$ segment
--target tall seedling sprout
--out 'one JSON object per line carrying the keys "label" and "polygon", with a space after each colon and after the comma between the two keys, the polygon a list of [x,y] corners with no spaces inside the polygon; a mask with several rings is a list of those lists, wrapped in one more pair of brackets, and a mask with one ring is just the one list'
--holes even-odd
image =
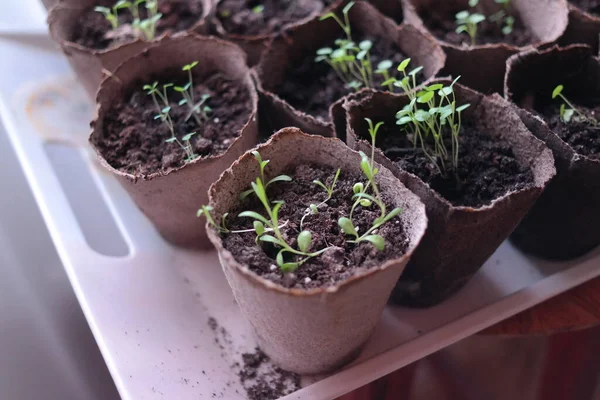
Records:
{"label": "tall seedling sprout", "polygon": [[597,126],[598,122],[594,117],[589,117],[584,114],[571,103],[563,93],[564,89],[564,85],[557,85],[553,91],[552,95],[552,99],[560,98],[563,102],[560,107],[560,116],[563,122],[567,123],[571,122],[575,114],[577,114],[578,120],[587,122],[594,126]]}

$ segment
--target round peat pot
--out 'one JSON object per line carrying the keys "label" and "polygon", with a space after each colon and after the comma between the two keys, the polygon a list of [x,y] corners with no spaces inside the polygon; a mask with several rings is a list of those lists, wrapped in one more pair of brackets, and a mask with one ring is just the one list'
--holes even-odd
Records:
{"label": "round peat pot", "polygon": [[[210,246],[203,224],[195,217],[200,206],[208,202],[208,188],[233,161],[257,143],[257,96],[244,53],[238,46],[216,39],[190,35],[172,38],[163,38],[148,49],[125,62],[109,77],[102,82],[97,99],[97,116],[92,124],[93,128],[90,141],[103,165],[116,176],[137,205],[155,226],[161,235],[170,243],[187,248],[206,248]],[[164,84],[187,85],[189,77],[182,67],[198,61],[190,71],[193,81],[194,103],[213,108],[200,115],[190,112],[191,101],[183,105],[178,102],[184,97],[172,87],[165,88],[169,104],[168,112],[160,95],[150,96],[144,86],[157,81],[157,89],[162,93]],[[172,123],[178,141],[173,140],[168,121]],[[202,118],[200,125],[195,118]]]}
{"label": "round peat pot", "polygon": [[599,39],[600,35],[600,16],[585,11],[569,3],[569,23],[565,32],[558,41],[561,46],[572,44],[586,44],[592,47],[594,54],[598,54],[600,47]]}
{"label": "round peat pot", "polygon": [[539,200],[511,237],[513,243],[524,251],[543,258],[566,260],[580,256],[600,245],[600,137],[597,127],[591,122],[581,121],[576,114],[568,123],[561,119],[559,106],[564,102],[559,98],[552,99],[554,88],[563,84],[563,95],[584,115],[598,115],[597,110],[600,105],[600,63],[588,46],[576,45],[563,48],[556,47],[543,51],[533,51],[509,58],[504,95],[522,110],[515,107],[528,128],[552,150],[556,160],[557,174]]}
{"label": "round peat pot", "polygon": [[[412,191],[417,194],[426,205],[429,224],[426,234],[410,261],[393,294],[393,301],[404,305],[424,307],[438,304],[464,286],[511,233],[535,202],[555,172],[554,161],[550,150],[530,133],[509,104],[498,95],[486,96],[455,83],[456,106],[471,104],[462,114],[462,125],[458,137],[458,164],[446,160],[443,174],[423,151],[420,143],[415,147],[404,127],[396,125],[396,113],[409,103],[409,96],[375,93],[368,97],[345,104],[348,121],[347,141],[350,147],[367,152],[373,151],[365,118],[370,118],[374,122],[384,122],[377,137],[376,148],[376,160],[389,169]],[[446,145],[449,152],[452,147],[450,131],[445,129]],[[426,145],[431,153],[431,134]],[[441,80],[433,82],[449,85],[449,81]]]}
{"label": "round peat pot", "polygon": [[[103,77],[112,74],[118,66],[129,58],[152,45],[154,41],[168,33],[189,32],[204,33],[206,20],[211,10],[211,0],[158,0],[158,12],[164,14],[156,25],[157,35],[155,40],[147,41],[136,37],[130,23],[126,18],[132,14],[127,10],[118,11],[120,27],[112,30],[111,25],[102,14],[93,9],[98,6],[112,7],[116,2],[115,0],[62,0],[49,11],[48,20],[50,35],[60,46],[83,86],[93,100]],[[194,12],[198,14],[196,19],[187,20]],[[186,17],[183,21],[181,15]]]}
{"label": "round peat pot", "polygon": [[[403,0],[405,21],[433,34],[441,44],[447,56],[447,61],[441,75],[457,77],[461,76],[461,83],[483,93],[502,93],[506,59],[528,47],[543,45],[556,40],[562,35],[568,25],[568,8],[566,0],[511,0],[508,12],[494,0],[480,0],[478,5],[474,8],[469,7],[468,0],[447,0],[442,2],[435,0]],[[462,11],[481,14],[487,18],[478,24],[477,35],[473,46],[470,36],[465,32],[456,34],[457,24],[456,14]],[[499,11],[516,19],[510,34],[504,34],[501,30],[507,26],[504,18],[499,22],[492,21]]]}
{"label": "round peat pot", "polygon": [[268,45],[275,35],[305,23],[325,10],[325,3],[320,0],[310,0],[288,1],[268,0],[255,3],[236,0],[217,0],[216,13],[213,22],[213,29],[218,36],[237,44],[247,53],[249,65],[253,66],[257,64]]}
{"label": "round peat pot", "polygon": [[[333,246],[328,240],[333,236],[337,246],[301,265],[291,274],[279,270],[265,248],[256,246],[255,234],[242,238],[236,233],[220,234],[213,228],[208,227],[209,237],[217,249],[224,272],[242,311],[254,327],[260,346],[271,359],[284,369],[302,374],[327,373],[346,364],[356,357],[376,326],[394,285],[424,233],[427,223],[424,205],[387,170],[381,167],[376,179],[383,200],[390,209],[400,207],[402,212],[380,228],[379,233],[386,241],[385,250],[378,251],[371,243],[350,244],[337,225],[337,217],[333,211],[352,203],[354,178],[365,181],[360,165],[361,157],[337,139],[308,135],[295,128],[287,128],[278,132],[265,144],[256,148],[264,160],[270,161],[266,169],[267,180],[286,172],[293,176],[293,181],[273,184],[269,190],[279,199],[301,193],[290,188],[319,188],[308,179],[302,184],[299,171],[325,169],[334,172],[339,168],[341,172],[329,203],[319,207],[320,212],[309,218],[304,227],[314,232],[312,246]],[[258,164],[252,153],[246,153],[228,169],[210,189],[210,203],[215,221],[220,221],[224,214],[235,215],[252,197],[240,206],[239,196],[260,174]],[[281,209],[281,222],[289,233],[299,224],[295,217],[299,205],[288,200]],[[389,242],[398,232],[402,232],[402,241]],[[241,241],[245,243],[244,251],[232,252]],[[362,261],[356,265],[352,261],[360,252]],[[262,261],[247,263],[256,256]],[[318,271],[314,265],[326,266]],[[331,184],[332,175],[324,183]],[[303,211],[307,204],[300,204]],[[307,278],[312,273],[313,280]]]}
{"label": "round peat pot", "polygon": [[[331,137],[335,131],[333,122],[337,113],[345,114],[341,108],[343,97],[356,92],[348,87],[330,66],[325,62],[316,62],[317,50],[327,47],[334,48],[336,40],[345,36],[339,25],[332,18],[321,21],[316,18],[305,24],[292,29],[284,36],[277,37],[271,44],[257,68],[259,91],[265,99],[265,106],[271,110],[270,114],[271,124],[278,127],[292,126],[299,127],[305,132]],[[370,54],[374,71],[380,62],[386,60],[392,61],[391,76],[402,78],[396,67],[407,57],[411,58],[409,70],[422,65],[422,70],[418,75],[419,83],[430,80],[441,70],[445,61],[445,56],[441,48],[430,36],[423,33],[412,26],[403,24],[399,26],[392,20],[383,16],[375,7],[365,2],[356,2],[348,14],[354,42],[359,42],[368,38],[372,43]],[[378,89],[386,78],[382,75],[374,73],[374,84]],[[343,135],[345,129],[337,133]],[[337,14],[343,15],[338,9]]]}

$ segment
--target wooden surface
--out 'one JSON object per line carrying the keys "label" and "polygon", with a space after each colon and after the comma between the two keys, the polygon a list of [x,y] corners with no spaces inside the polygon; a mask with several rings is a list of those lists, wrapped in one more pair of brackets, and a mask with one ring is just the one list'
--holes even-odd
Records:
{"label": "wooden surface", "polygon": [[563,294],[549,300],[485,330],[480,334],[495,335],[510,335],[514,336],[527,335],[551,335],[556,333],[574,331],[589,328],[600,324],[600,278],[596,278]]}

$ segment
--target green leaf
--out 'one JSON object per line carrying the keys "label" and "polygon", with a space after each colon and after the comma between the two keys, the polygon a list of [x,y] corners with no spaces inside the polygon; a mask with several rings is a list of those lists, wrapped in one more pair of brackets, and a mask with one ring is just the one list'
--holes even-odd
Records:
{"label": "green leaf", "polygon": [[462,105],[457,108],[456,111],[456,112],[460,112],[459,113],[465,110],[470,107],[470,104],[468,103],[463,105]]}
{"label": "green leaf", "polygon": [[363,157],[360,163],[360,166],[363,172],[368,179],[371,180],[373,179],[373,172],[371,169],[370,161],[367,157]]}
{"label": "green leaf", "polygon": [[182,137],[182,141],[189,141],[196,133],[197,132],[192,132],[190,133],[189,133]]}
{"label": "green leaf", "polygon": [[273,236],[269,235],[262,235],[259,239],[260,241],[265,242],[272,243],[282,247],[285,247],[285,244],[284,244],[277,238]]}
{"label": "green leaf", "polygon": [[331,48],[328,47],[324,48],[318,49],[316,54],[319,55],[328,55],[332,54],[333,50]]}
{"label": "green leaf", "polygon": [[485,21],[486,17],[484,15],[477,13],[470,15],[468,19],[468,22],[472,24],[477,24],[481,22]]}
{"label": "green leaf", "polygon": [[319,212],[317,206],[315,204],[311,204],[309,207],[310,211],[311,209],[312,214],[318,214]]}
{"label": "green leaf", "polygon": [[99,12],[105,14],[110,14],[111,12],[111,10],[109,8],[100,6],[96,6],[95,8],[94,6],[94,11]]}
{"label": "green leaf", "polygon": [[363,241],[364,240],[372,243],[379,251],[383,251],[385,247],[385,240],[382,236],[378,235],[370,235],[365,237],[364,237]]}
{"label": "green leaf", "polygon": [[355,194],[363,192],[364,188],[364,186],[361,182],[357,183],[353,186],[353,190],[354,194]]}
{"label": "green leaf", "polygon": [[355,4],[354,1],[350,1],[342,10],[343,14],[347,14],[354,5]]}
{"label": "green leaf", "polygon": [[345,234],[354,236],[358,238],[358,234],[352,222],[349,218],[345,217],[343,217],[338,220],[338,224],[342,230]]}
{"label": "green leaf", "polygon": [[554,99],[559,96],[562,92],[564,88],[564,86],[563,85],[559,85],[553,90],[552,97]]}
{"label": "green leaf", "polygon": [[278,215],[280,209],[283,205],[285,203],[281,202],[276,202],[275,206],[273,208],[272,213],[274,226],[279,226]]}
{"label": "green leaf", "polygon": [[308,250],[311,244],[312,240],[312,234],[310,231],[304,230],[298,236],[298,247],[302,252],[306,253]]}
{"label": "green leaf", "polygon": [[382,219],[378,218],[374,221],[374,225],[378,225],[380,226],[386,223],[397,216],[401,214],[403,210],[400,208],[395,208]]}
{"label": "green leaf", "polygon": [[257,14],[261,14],[264,10],[265,6],[260,4],[252,8],[253,13]]}
{"label": "green leaf", "polygon": [[252,151],[251,153],[254,157],[259,163],[259,164],[262,163],[262,158],[259,152],[257,151]]}
{"label": "green leaf", "polygon": [[184,88],[179,86],[175,86],[173,89],[177,92],[181,93],[185,91],[185,89]]}
{"label": "green leaf", "polygon": [[469,12],[465,10],[466,11],[461,11],[456,14],[456,19],[459,20],[466,20],[470,15],[470,13]]}
{"label": "green leaf", "polygon": [[390,60],[384,60],[378,63],[377,70],[380,71],[386,71],[390,69],[393,65],[392,61]]}
{"label": "green leaf", "polygon": [[367,51],[363,50],[361,51],[356,55],[356,59],[357,59],[362,61],[366,56],[367,55]]}
{"label": "green leaf", "polygon": [[574,114],[574,110],[572,109],[566,109],[563,114],[562,117],[564,121],[564,122],[569,123],[571,120]]}
{"label": "green leaf", "polygon": [[434,92],[426,92],[426,93],[418,97],[417,102],[423,104],[425,104],[432,100],[434,96]]}
{"label": "green leaf", "polygon": [[270,180],[266,185],[267,187],[273,183],[280,182],[291,182],[292,180],[292,178],[286,175],[280,175]]}
{"label": "green leaf", "polygon": [[413,122],[413,118],[408,116],[404,116],[398,119],[396,124],[399,125],[403,125],[407,124],[411,122]]}
{"label": "green leaf", "polygon": [[411,60],[411,58],[407,58],[401,62],[397,68],[399,72],[404,72],[407,67],[409,64]]}
{"label": "green leaf", "polygon": [[251,185],[254,191],[259,199],[263,204],[267,208],[269,204],[265,189],[260,179],[261,178],[257,178],[256,182],[253,182]]}
{"label": "green leaf", "polygon": [[251,194],[255,192],[254,191],[253,189],[248,189],[240,194],[239,199],[242,200],[243,200]]}
{"label": "green leaf", "polygon": [[372,203],[370,200],[366,199],[361,199],[359,202],[359,204],[363,207],[369,207],[373,204]]}
{"label": "green leaf", "polygon": [[171,107],[169,106],[166,107],[161,110],[161,111],[163,114],[167,114],[171,111]]}
{"label": "green leaf", "polygon": [[184,71],[188,71],[192,69],[196,66],[197,66],[199,62],[197,61],[195,61],[191,63],[186,65],[181,69]]}
{"label": "green leaf", "polygon": [[187,103],[187,99],[183,99],[179,101],[178,105],[181,106]]}
{"label": "green leaf", "polygon": [[373,44],[372,41],[368,40],[364,40],[359,43],[359,48],[364,51],[369,51],[372,47]]}
{"label": "green leaf", "polygon": [[445,86],[442,84],[434,84],[425,88],[425,90],[430,92],[439,90],[443,88]]}
{"label": "green leaf", "polygon": [[467,31],[467,26],[465,25],[459,25],[455,30],[456,33],[460,33],[459,34]]}
{"label": "green leaf", "polygon": [[319,180],[314,180],[312,183],[317,185],[321,187],[321,188],[327,192],[329,192],[329,188],[327,188],[327,186]]}
{"label": "green leaf", "polygon": [[164,141],[167,143],[171,143],[177,141],[177,138],[175,137],[170,137],[172,138],[168,138],[168,139]]}
{"label": "green leaf", "polygon": [[300,265],[300,263],[287,263],[280,265],[281,272],[290,273],[296,271]]}
{"label": "green leaf", "polygon": [[252,211],[243,211],[245,212],[241,212],[238,216],[243,218],[245,217],[252,218],[261,222],[265,224],[265,225],[269,225],[269,221],[263,216],[256,212]]}
{"label": "green leaf", "polygon": [[[469,0],[468,4],[469,4],[470,7],[474,7],[478,5],[479,0]],[[497,3],[505,2],[508,0],[496,0]]]}
{"label": "green leaf", "polygon": [[285,250],[280,250],[282,251],[279,251],[276,257],[276,261],[277,265],[281,267],[281,266],[285,264],[284,257],[283,259],[283,254]]}
{"label": "green leaf", "polygon": [[393,77],[388,79],[381,84],[381,86],[388,86],[397,82],[397,79]]}
{"label": "green leaf", "polygon": [[329,12],[329,13],[323,15],[318,19],[321,21],[331,18],[335,17],[335,14],[333,12]]}
{"label": "green leaf", "polygon": [[265,232],[265,227],[263,223],[257,220],[256,219],[253,223],[253,226],[257,236],[260,236],[264,234]]}
{"label": "green leaf", "polygon": [[414,76],[422,70],[423,68],[424,67],[420,66],[416,68],[411,71],[410,71],[408,75],[413,76]]}

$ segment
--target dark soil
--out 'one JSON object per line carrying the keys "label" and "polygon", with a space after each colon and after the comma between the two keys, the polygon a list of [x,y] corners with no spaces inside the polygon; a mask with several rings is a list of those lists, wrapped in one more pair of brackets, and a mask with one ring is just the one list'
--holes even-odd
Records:
{"label": "dark soil", "polygon": [[[559,108],[555,104],[548,105],[540,111],[545,121],[553,132],[557,134],[560,138],[572,147],[575,152],[593,159],[600,160],[600,123],[596,127],[589,121],[584,120],[576,115],[574,115],[569,123],[564,123],[560,116]],[[598,107],[592,108],[576,105],[577,109],[590,119],[594,118],[598,119],[600,115]]]}
{"label": "dark soil", "polygon": [[[527,167],[519,164],[509,144],[492,138],[476,130],[471,126],[463,124],[459,137],[459,164],[456,170],[452,169],[451,163],[447,163],[446,177],[442,176],[436,167],[425,155],[422,151],[415,150],[413,145],[395,124],[395,121],[388,121],[382,126],[378,136],[377,147],[381,148],[389,159],[396,163],[398,167],[417,176],[448,201],[455,206],[481,207],[489,204],[494,200],[510,192],[526,188],[533,183],[533,176],[531,170]],[[447,143],[447,148],[451,150],[451,144]]]}
{"label": "dark soil", "polygon": [[[156,119],[157,109],[149,95],[142,89],[144,81],[132,86],[136,89],[127,96],[125,100],[116,104],[107,113],[104,120],[104,136],[95,143],[108,163],[116,169],[139,176],[144,176],[160,171],[165,172],[185,165],[186,154],[177,143],[167,143],[166,140],[172,136],[167,124]],[[169,98],[172,108],[170,115],[173,120],[176,134],[180,140],[186,133],[197,132],[190,141],[196,154],[202,157],[219,155],[228,149],[250,117],[252,108],[250,93],[237,82],[230,81],[221,75],[212,75],[202,82],[194,83],[195,100],[200,99],[203,94],[210,94],[207,104],[212,108],[208,121],[199,126],[193,117],[186,120],[189,110],[187,105],[179,106],[180,94],[174,91],[169,91]],[[163,77],[179,75],[174,72],[155,79],[160,82],[169,82]],[[185,85],[187,80],[173,82],[177,85]]]}
{"label": "dark soil", "polygon": [[[331,246],[335,247],[322,255],[311,259],[291,274],[283,274],[275,265],[276,248],[270,247],[261,248],[255,245],[255,233],[229,234],[223,238],[224,246],[235,255],[238,262],[249,266],[251,270],[261,276],[285,287],[305,289],[327,287],[347,279],[356,274],[381,265],[387,260],[399,257],[404,254],[408,245],[408,239],[398,218],[394,219],[383,226],[378,232],[386,241],[385,251],[379,252],[371,243],[349,244],[337,223],[339,218],[348,216],[353,202],[353,184],[366,181],[362,176],[351,175],[342,171],[331,199],[324,205],[319,208],[320,212],[307,217],[304,222],[303,229],[308,230],[313,234],[312,244],[309,250],[314,251]],[[285,183],[276,183],[269,187],[269,198],[273,200],[283,200],[286,204],[281,208],[279,220],[283,223],[288,222],[281,230],[291,246],[297,247],[296,239],[300,231],[299,224],[306,209],[311,204],[318,204],[327,198],[324,190],[311,182],[318,179],[330,186],[335,174],[334,169],[303,165],[286,172],[293,178],[293,182]],[[376,206],[365,208],[358,206],[355,211],[353,219],[358,228],[358,232],[364,232],[371,227],[374,219],[379,216]],[[251,196],[244,201],[241,207],[229,215],[237,215],[239,211],[250,210],[266,215],[255,196]],[[228,227],[233,230],[247,229],[252,227],[252,221],[247,218],[230,218],[227,223]],[[383,200],[387,204],[385,194]]]}
{"label": "dark soil", "polygon": [[296,374],[283,370],[272,363],[269,358],[257,347],[254,353],[247,353],[242,355],[243,364],[242,369],[239,373],[240,380],[247,393],[248,400],[274,400],[294,392],[300,389],[300,376]]}
{"label": "dark soil", "polygon": [[[282,85],[276,90],[276,94],[298,110],[326,121],[330,120],[329,111],[330,106],[338,100],[354,91],[347,87],[330,66],[324,62],[315,62],[316,54],[309,54],[298,63],[297,67],[289,70]],[[394,66],[392,70],[407,57],[398,49],[395,43],[377,38],[362,36],[353,39],[358,43],[363,40],[370,40],[374,43],[371,52],[371,59],[374,70],[379,63],[384,60],[391,60]],[[384,80],[382,75],[374,73],[374,83],[376,89],[384,89],[381,85]],[[334,41],[322,47],[335,47]],[[423,77],[420,72],[418,77],[421,82]],[[409,70],[418,66],[410,65]]]}
{"label": "dark soil", "polygon": [[600,15],[600,0],[569,0],[569,4],[570,3],[576,6],[585,11],[595,15]]}
{"label": "dark soil", "polygon": [[[119,10],[119,26],[118,30],[113,30],[111,25],[102,14],[94,10],[94,6],[84,11],[78,20],[73,33],[72,41],[84,47],[99,50],[105,49],[133,41],[136,37],[131,27],[133,17],[129,10]],[[156,36],[169,32],[178,32],[188,30],[201,19],[203,12],[202,3],[198,0],[159,0],[158,5],[158,12],[164,14],[157,24]],[[96,4],[111,7],[115,2],[114,0],[100,1]],[[147,12],[142,4],[139,9],[141,18],[146,18]]]}
{"label": "dark soil", "polygon": [[[501,30],[503,25],[487,20],[487,19],[478,24],[478,28],[476,40],[476,45],[503,43],[519,47],[523,47],[533,43],[537,40],[532,33],[528,30],[517,16],[513,15],[515,21],[512,33],[504,35]],[[445,13],[426,12],[420,15],[426,26],[438,39],[451,44],[469,46],[471,45],[471,38],[466,32],[460,33],[456,33],[457,25],[455,15],[462,10],[458,9]]]}
{"label": "dark soil", "polygon": [[217,16],[221,22],[225,31],[230,34],[243,35],[250,36],[277,33],[287,26],[308,17],[314,13],[320,12],[325,6],[322,1],[318,0],[222,0],[217,7]]}

